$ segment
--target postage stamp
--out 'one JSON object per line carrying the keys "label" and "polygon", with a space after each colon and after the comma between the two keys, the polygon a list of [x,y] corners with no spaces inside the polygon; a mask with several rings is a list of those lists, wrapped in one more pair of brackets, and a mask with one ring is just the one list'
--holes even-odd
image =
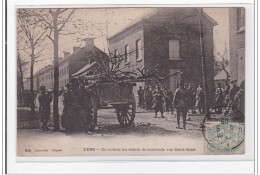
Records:
{"label": "postage stamp", "polygon": [[243,120],[244,118],[243,114],[239,111],[233,108],[233,113],[236,117],[231,118],[220,114],[216,114],[211,111],[206,115],[203,124],[203,133],[205,140],[205,153],[208,154],[227,154],[231,153],[234,154],[239,153],[243,153],[244,149],[245,126],[245,124]]}

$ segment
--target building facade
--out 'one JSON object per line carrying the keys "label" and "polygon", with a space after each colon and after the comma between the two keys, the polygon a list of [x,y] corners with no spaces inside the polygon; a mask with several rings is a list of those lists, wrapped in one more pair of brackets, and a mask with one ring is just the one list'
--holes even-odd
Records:
{"label": "building facade", "polygon": [[[59,89],[62,90],[71,79],[73,74],[74,74],[83,68],[87,65],[91,65],[97,58],[97,56],[103,55],[100,57],[104,58],[108,56],[94,45],[94,39],[90,38],[86,38],[88,39],[85,39],[85,46],[81,48],[79,47],[73,47],[73,53],[71,54],[68,52],[64,52],[64,56],[63,58],[59,58]],[[47,90],[48,89],[49,89],[53,90],[54,82],[54,66],[52,65],[48,65],[43,68],[35,73],[34,76],[34,90],[39,90],[40,86],[45,86]],[[26,79],[24,82],[25,89],[30,89],[30,80]]]}
{"label": "building facade", "polygon": [[245,80],[245,8],[229,8],[229,28],[230,58],[230,71],[231,69],[230,76],[230,80],[237,80],[239,85],[241,81]]}
{"label": "building facade", "polygon": [[[183,79],[185,83],[192,83],[195,89],[202,80],[201,51],[200,36],[199,23],[201,16],[197,8],[160,8],[155,10],[151,13],[130,25],[115,35],[109,38],[110,51],[116,55],[124,55],[125,59],[120,66],[130,70],[135,70],[136,67],[143,68],[151,68],[158,65],[158,76],[163,77],[178,72],[178,71],[183,73],[166,79],[163,83],[174,93],[177,87],[177,82]],[[204,12],[202,16],[204,46],[206,63],[206,79],[208,86],[208,90],[210,94],[215,94],[210,91],[214,90],[214,69],[213,46],[213,28],[217,23],[206,14]],[[135,93],[139,86],[144,86],[144,84],[138,84],[134,91]],[[155,79],[152,84],[153,86],[158,83]],[[210,96],[210,101],[213,99],[213,95]]]}

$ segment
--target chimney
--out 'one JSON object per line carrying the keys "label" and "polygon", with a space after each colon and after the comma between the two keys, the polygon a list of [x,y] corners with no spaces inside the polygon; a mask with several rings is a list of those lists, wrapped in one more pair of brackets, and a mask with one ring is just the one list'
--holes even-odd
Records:
{"label": "chimney", "polygon": [[75,47],[77,46],[73,47],[73,53],[74,53],[81,48],[79,47]]}
{"label": "chimney", "polygon": [[63,52],[64,54],[64,58],[67,58],[70,54],[70,52],[63,51],[65,52]]}
{"label": "chimney", "polygon": [[85,43],[85,47],[93,47],[94,45],[94,38],[86,38],[84,39]]}

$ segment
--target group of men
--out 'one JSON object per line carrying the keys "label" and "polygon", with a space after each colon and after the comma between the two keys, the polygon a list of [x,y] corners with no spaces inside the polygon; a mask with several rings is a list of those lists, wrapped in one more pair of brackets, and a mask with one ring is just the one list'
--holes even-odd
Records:
{"label": "group of men", "polygon": [[[139,103],[138,103],[140,108],[149,109],[154,109],[155,113],[155,117],[153,118],[158,118],[157,113],[160,112],[162,118],[165,118],[164,113],[165,112],[171,112],[172,115],[174,107],[176,109],[177,117],[177,128],[181,128],[180,125],[180,118],[182,115],[183,119],[183,129],[186,129],[186,121],[187,113],[189,109],[194,109],[193,106],[195,105],[195,101],[191,98],[194,93],[192,89],[190,83],[188,87],[185,87],[184,83],[185,82],[181,81],[177,83],[177,88],[174,94],[163,85],[157,84],[155,89],[153,90],[152,90],[151,86],[146,86],[144,90],[143,91],[142,86],[140,86],[138,91]],[[199,109],[203,109],[202,104],[203,97],[201,97],[202,92],[203,94],[202,87],[198,93],[198,99],[199,97],[197,104],[199,107]]]}
{"label": "group of men", "polygon": [[222,87],[220,83],[218,83],[215,93],[215,99],[216,113],[220,114],[222,113],[225,115],[231,116],[233,111],[236,110],[240,111],[244,116],[245,110],[245,99],[244,95],[245,83],[243,80],[240,85],[241,86],[237,86],[237,80],[235,80],[231,81],[231,89],[227,81],[223,87]]}

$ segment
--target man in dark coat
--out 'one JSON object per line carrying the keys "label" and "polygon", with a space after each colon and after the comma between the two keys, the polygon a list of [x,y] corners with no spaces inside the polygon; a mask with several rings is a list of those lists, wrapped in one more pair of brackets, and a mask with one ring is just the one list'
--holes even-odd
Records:
{"label": "man in dark coat", "polygon": [[156,88],[153,93],[153,98],[155,113],[155,117],[153,118],[157,118],[157,113],[159,112],[161,113],[161,117],[164,118],[166,118],[163,115],[163,102],[164,104],[163,97],[163,93],[161,89],[161,86],[160,85],[156,85]]}
{"label": "man in dark coat", "polygon": [[177,110],[177,124],[178,124],[177,128],[180,129],[180,117],[182,114],[183,120],[183,128],[186,129],[186,125],[187,109],[187,91],[184,87],[184,84],[182,80],[180,83],[179,89],[178,87],[176,90],[174,96],[174,98],[173,102],[174,106]]}
{"label": "man in dark coat", "polygon": [[45,131],[49,130],[48,126],[46,125],[48,125],[48,121],[50,118],[50,104],[52,100],[52,95],[46,93],[46,88],[45,86],[41,86],[40,89],[41,93],[38,98],[39,102],[40,105],[39,110],[40,115],[42,124],[41,127],[41,129]]}
{"label": "man in dark coat", "polygon": [[146,90],[145,91],[144,95],[145,97],[145,106],[146,110],[150,110],[152,108],[153,94],[151,87],[148,85]]}
{"label": "man in dark coat", "polygon": [[235,94],[234,99],[234,100],[233,104],[234,108],[243,114],[243,116],[239,115],[235,116],[236,118],[237,116],[240,121],[244,121],[245,109],[245,90],[244,92],[245,86],[245,82],[243,81],[242,80],[239,91]]}
{"label": "man in dark coat", "polygon": [[222,84],[218,83],[218,87],[216,88],[215,95],[215,101],[216,113],[219,114],[222,112],[223,103],[224,99],[223,91],[222,90],[221,85]]}
{"label": "man in dark coat", "polygon": [[237,80],[233,80],[232,82],[231,80],[232,87],[229,92],[229,105],[228,103],[229,109],[229,115],[228,113],[229,117],[232,113],[232,108],[234,108],[234,97],[239,90],[240,89],[237,85]]}
{"label": "man in dark coat", "polygon": [[140,108],[144,108],[144,91],[142,87],[143,86],[139,86],[138,94],[139,100],[139,106]]}

